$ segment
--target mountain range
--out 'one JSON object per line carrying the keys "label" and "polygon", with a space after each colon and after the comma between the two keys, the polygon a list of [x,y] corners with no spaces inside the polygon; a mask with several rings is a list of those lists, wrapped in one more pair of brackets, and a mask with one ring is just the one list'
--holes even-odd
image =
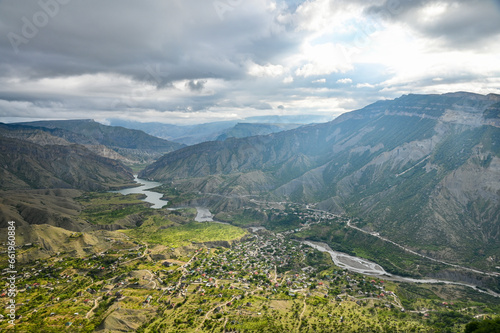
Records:
{"label": "mountain range", "polygon": [[[141,172],[140,176],[175,185],[181,191],[204,194],[217,193],[220,201],[257,195],[268,200],[285,200],[293,202],[312,204],[318,209],[346,213],[360,218],[359,226],[431,254],[438,258],[446,258],[462,262],[471,260],[494,261],[500,256],[500,95],[484,95],[459,92],[440,95],[405,95],[397,99],[380,101],[355,111],[346,113],[327,123],[306,126],[274,134],[204,143],[179,149],[164,156]],[[212,202],[213,207],[223,207],[218,203]]]}
{"label": "mountain range", "polygon": [[[24,137],[34,142],[40,142],[37,136],[44,135],[44,140],[58,144],[74,143],[84,145],[89,149],[101,155],[131,163],[149,163],[166,153],[181,148],[185,145],[152,136],[142,131],[116,126],[110,126],[104,125],[92,120],[88,119],[86,120],[68,120],[42,121],[4,125],[3,128],[3,135],[10,135],[7,133],[10,128],[11,135],[21,136],[20,132],[24,132]],[[51,139],[47,138],[49,135]]]}
{"label": "mountain range", "polygon": [[[158,160],[144,169],[139,176],[159,181],[176,188],[177,193],[187,193],[209,205],[213,212],[249,208],[253,199],[293,202],[308,205],[313,208],[356,217],[358,226],[435,257],[465,263],[473,260],[491,266],[500,259],[500,96],[460,92],[440,95],[405,95],[397,99],[380,101],[359,110],[346,113],[327,123],[307,125],[274,133],[266,133],[273,124],[237,124],[216,140],[188,146],[157,138],[138,130],[103,125],[91,120],[55,121],[15,124],[0,124],[0,185],[4,199],[15,194],[22,198],[22,191],[46,189],[75,189],[87,191],[100,191],[132,185],[132,171],[123,164]],[[19,211],[19,205],[9,201],[2,211]],[[53,201],[54,194],[44,199],[37,199],[37,207]],[[265,135],[251,136],[260,126]]]}
{"label": "mountain range", "polygon": [[285,130],[296,128],[303,125],[313,123],[319,123],[327,121],[332,118],[330,117],[311,115],[295,116],[262,116],[250,117],[237,121],[235,120],[214,122],[192,125],[177,125],[162,123],[152,123],[148,122],[144,123],[117,119],[110,119],[109,124],[115,126],[120,126],[128,128],[141,130],[151,135],[187,145],[192,145],[208,141],[223,140],[230,137],[235,137],[239,138],[243,137],[276,133]]}

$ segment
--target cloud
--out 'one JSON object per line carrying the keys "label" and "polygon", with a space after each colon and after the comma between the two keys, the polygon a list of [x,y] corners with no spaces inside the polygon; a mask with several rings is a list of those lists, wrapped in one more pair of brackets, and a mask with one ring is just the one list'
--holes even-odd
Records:
{"label": "cloud", "polygon": [[[238,55],[240,49],[251,57],[264,61],[270,56],[281,53],[280,48],[287,47],[285,40],[276,38],[276,31],[282,29],[273,20],[275,13],[258,0],[253,4],[242,4],[226,15],[225,21],[221,21],[211,2],[193,0],[179,1],[149,1],[145,4],[130,0],[101,2],[96,0],[80,1],[74,0],[61,7],[58,12],[45,26],[37,28],[38,32],[25,43],[18,45],[19,52],[15,53],[8,38],[1,38],[0,45],[3,67],[8,63],[21,75],[36,77],[89,74],[106,72],[127,75],[141,81],[172,81],[185,79],[222,78],[232,79],[244,76],[244,63]],[[11,33],[23,36],[24,18],[34,25],[33,16],[44,11],[36,2],[20,2],[9,0],[0,3],[4,35]],[[151,67],[161,69],[156,77],[151,74]]]}
{"label": "cloud", "polygon": [[337,83],[344,84],[349,84],[353,82],[352,79],[348,78],[341,78],[343,79],[339,79],[335,82]]}
{"label": "cloud", "polygon": [[357,88],[375,88],[375,85],[373,85],[369,83],[359,83],[361,84],[357,84],[356,87]]}
{"label": "cloud", "polygon": [[186,85],[191,91],[201,91],[204,89],[205,85],[208,82],[205,80],[200,80],[194,81],[196,80],[191,80],[187,82]]}
{"label": "cloud", "polygon": [[283,75],[286,71],[284,67],[282,65],[278,65],[268,64],[263,66],[253,63],[249,66],[248,73],[248,74],[252,76],[265,77],[275,77]]}
{"label": "cloud", "polygon": [[304,56],[306,63],[295,71],[295,75],[306,77],[312,76],[327,75],[333,73],[350,71],[353,67],[352,64],[346,55],[341,45],[330,43],[322,43],[324,44],[310,45],[304,45]]}
{"label": "cloud", "polygon": [[0,119],[39,117],[80,118],[107,118],[120,117],[141,120],[149,118],[162,121],[185,122],[241,118],[282,112],[278,105],[286,105],[287,114],[325,114],[329,116],[361,107],[382,98],[394,98],[403,93],[443,91],[466,88],[479,93],[500,92],[499,44],[500,4],[492,0],[372,0],[291,0],[217,1],[219,11],[213,1],[193,0],[150,0],[139,2],[132,0],[56,0],[30,1],[0,0],[0,77]]}
{"label": "cloud", "polygon": [[500,4],[495,0],[476,0],[472,1],[460,0],[387,0],[380,5],[371,6],[366,9],[366,13],[374,14],[386,20],[404,23],[419,33],[423,35],[436,40],[448,48],[468,48],[482,46],[489,43],[492,38],[497,38],[500,34]]}

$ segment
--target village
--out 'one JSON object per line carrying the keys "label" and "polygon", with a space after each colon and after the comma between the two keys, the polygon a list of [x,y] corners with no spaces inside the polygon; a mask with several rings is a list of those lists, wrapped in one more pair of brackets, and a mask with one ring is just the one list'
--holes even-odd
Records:
{"label": "village", "polygon": [[[66,257],[62,254],[23,266],[18,275],[18,323],[27,327],[43,322],[48,327],[74,327],[76,331],[84,331],[88,328],[104,327],[112,318],[121,319],[124,311],[133,311],[146,314],[141,325],[127,324],[135,330],[151,325],[155,327],[164,327],[171,320],[177,328],[196,327],[202,330],[218,327],[243,327],[256,320],[265,321],[274,316],[280,316],[283,323],[291,328],[305,323],[319,325],[350,325],[351,313],[367,308],[366,325],[373,320],[372,316],[379,311],[394,313],[395,318],[406,312],[426,318],[434,310],[425,308],[407,312],[395,291],[397,285],[380,279],[349,272],[333,265],[328,255],[287,237],[290,232],[275,233],[257,228],[249,235],[229,248],[193,244],[182,250],[121,239],[107,239],[115,247],[111,250],[84,258]],[[296,229],[306,228],[311,223],[319,223],[318,215],[295,214],[308,220]],[[307,314],[320,310],[324,311],[323,315],[315,319]],[[452,307],[453,304],[435,303],[436,308]],[[4,289],[0,299],[6,300]],[[423,324],[415,320],[414,327]],[[7,324],[2,319],[0,326]]]}
{"label": "village", "polygon": [[[190,224],[190,211],[165,211],[165,217],[151,219],[142,226],[149,236],[165,230],[178,236],[166,241],[156,241],[127,230],[105,234],[103,241],[106,250],[84,256],[59,251],[47,258],[21,263],[16,278],[16,329],[20,332],[33,332],[42,327],[46,332],[59,331],[62,326],[71,332],[118,331],[155,332],[186,331],[238,332],[276,325],[275,331],[299,332],[307,329],[314,330],[384,331],[388,328],[422,331],[440,321],[448,314],[464,311],[464,321],[457,323],[457,328],[475,316],[488,316],[488,308],[472,306],[470,302],[456,302],[452,299],[438,297],[428,289],[439,290],[436,286],[422,288],[357,273],[335,265],[330,255],[319,251],[297,238],[313,228],[346,227],[350,218],[320,211],[311,206],[273,202],[260,204],[258,211],[268,216],[268,220],[257,226],[250,225],[239,233],[243,236],[233,241],[195,241],[190,238],[198,232],[198,225],[224,232],[234,227],[225,223],[209,222]],[[7,288],[0,291],[0,328],[9,329],[4,305],[8,303]],[[17,252],[33,251],[39,244],[18,245]],[[67,241],[78,242],[83,236],[83,232],[73,232]],[[171,219],[179,222],[178,226],[164,229]],[[4,268],[0,277],[6,281],[9,269]],[[183,236],[188,229],[190,236]]]}

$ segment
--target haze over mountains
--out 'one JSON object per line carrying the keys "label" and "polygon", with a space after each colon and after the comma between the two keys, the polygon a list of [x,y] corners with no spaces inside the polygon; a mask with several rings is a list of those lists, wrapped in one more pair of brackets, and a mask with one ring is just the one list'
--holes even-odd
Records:
{"label": "haze over mountains", "polygon": [[229,137],[235,137],[239,138],[243,137],[269,134],[299,127],[306,124],[315,123],[321,123],[333,119],[329,117],[315,115],[302,115],[298,116],[268,116],[250,117],[237,121],[223,121],[192,125],[178,125],[159,123],[151,123],[147,122],[143,123],[116,119],[110,119],[109,124],[115,126],[122,126],[128,128],[141,130],[151,135],[181,143],[191,145],[207,141],[223,140]]}
{"label": "haze over mountains", "polygon": [[465,261],[479,254],[483,261],[499,255],[500,219],[500,95],[482,95],[460,92],[441,95],[406,95],[394,100],[380,101],[359,110],[347,113],[328,123],[307,126],[271,135],[204,143],[188,147],[169,153],[141,172],[140,176],[163,182],[173,182],[177,188],[190,192],[216,193],[229,197],[259,195],[271,200],[286,200],[305,203],[315,203],[317,208],[346,213],[363,219],[364,227],[380,232],[390,238],[431,252],[435,255]]}

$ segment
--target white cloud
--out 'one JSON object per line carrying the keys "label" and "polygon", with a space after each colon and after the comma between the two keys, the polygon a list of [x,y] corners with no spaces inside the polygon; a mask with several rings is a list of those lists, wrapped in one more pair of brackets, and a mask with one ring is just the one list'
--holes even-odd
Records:
{"label": "white cloud", "polygon": [[367,83],[359,83],[361,84],[357,84],[356,87],[357,88],[375,88],[375,85],[374,85]]}
{"label": "white cloud", "polygon": [[274,77],[281,76],[285,74],[286,70],[282,65],[278,65],[268,64],[263,66],[255,63],[253,63],[249,65],[248,72],[249,75],[260,77]]}
{"label": "white cloud", "polygon": [[347,57],[341,45],[330,43],[325,43],[314,45],[306,44],[303,46],[302,59],[306,63],[296,70],[295,75],[305,77],[313,76],[328,75],[332,73],[342,72],[346,72],[353,69],[353,65]]}
{"label": "white cloud", "polygon": [[348,78],[344,78],[343,79],[339,79],[335,82],[337,83],[344,84],[349,84],[353,82],[352,79]]}
{"label": "white cloud", "polygon": [[323,79],[313,80],[312,83],[326,83],[326,79],[325,78],[321,78]]}
{"label": "white cloud", "polygon": [[[431,2],[425,6],[420,9],[418,17],[421,21],[426,23],[431,22],[432,22],[438,19],[443,15],[445,15],[450,6],[450,4],[445,2],[439,2],[433,3]],[[458,4],[454,4],[455,7]]]}

